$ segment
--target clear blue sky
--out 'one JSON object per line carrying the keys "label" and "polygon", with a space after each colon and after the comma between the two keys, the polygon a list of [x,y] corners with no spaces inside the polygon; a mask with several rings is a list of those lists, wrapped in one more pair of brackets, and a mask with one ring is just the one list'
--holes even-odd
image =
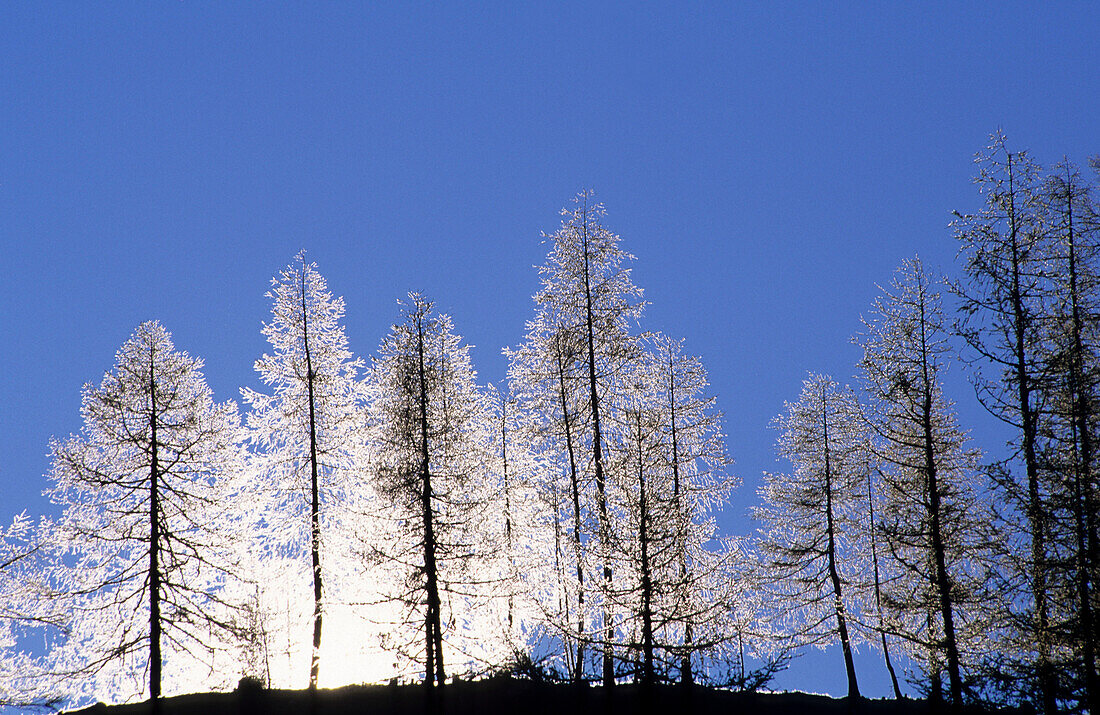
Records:
{"label": "clear blue sky", "polygon": [[[851,380],[858,352],[849,342],[877,289],[903,259],[919,252],[927,265],[953,271],[949,211],[977,209],[971,158],[997,126],[1044,163],[1100,153],[1100,10],[1092,3],[555,3],[551,4],[415,3],[216,3],[2,3],[0,13],[0,522],[23,509],[43,514],[47,440],[79,429],[80,386],[110,369],[115,351],[141,321],[156,318],[173,332],[177,346],[206,359],[208,379],[219,399],[236,399],[239,386],[258,384],[251,364],[267,348],[259,329],[269,312],[267,282],[303,246],[348,305],[347,328],[353,350],[369,356],[396,315],[395,300],[414,288],[432,296],[471,343],[482,380],[500,381],[506,371],[500,348],[520,342],[545,251],[539,233],[559,226],[558,212],[581,187],[593,187],[636,262],[635,279],[651,302],[645,326],[683,337],[709,368],[743,486],[723,523],[731,532],[745,533],[760,471],[777,469],[769,420],[796,396],[808,369]],[[838,653],[797,661],[778,685],[844,694],[844,675]],[[1005,437],[977,409],[960,371],[954,398],[982,447],[997,452]],[[889,692],[877,657],[861,659],[863,691],[876,697]]]}

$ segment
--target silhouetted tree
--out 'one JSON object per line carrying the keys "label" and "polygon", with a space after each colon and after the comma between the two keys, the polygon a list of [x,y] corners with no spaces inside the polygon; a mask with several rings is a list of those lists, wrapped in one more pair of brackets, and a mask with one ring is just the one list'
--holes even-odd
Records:
{"label": "silhouetted tree", "polygon": [[774,424],[781,432],[778,443],[779,454],[795,468],[791,474],[767,474],[759,493],[764,505],[756,509],[756,517],[764,523],[760,545],[766,560],[764,574],[770,588],[786,607],[800,612],[801,637],[814,644],[840,641],[851,699],[860,697],[853,656],[854,624],[863,618],[865,589],[861,578],[868,568],[868,555],[861,550],[866,521],[865,493],[870,466],[869,441],[861,412],[852,392],[825,375],[812,375],[806,380],[798,402],[786,404],[786,414],[778,416]]}
{"label": "silhouetted tree", "polygon": [[362,361],[352,358],[341,321],[344,315],[344,299],[333,297],[315,264],[306,262],[302,251],[293,263],[272,280],[272,289],[266,294],[273,302],[272,320],[262,328],[274,351],[258,360],[254,366],[272,394],[243,388],[241,397],[250,407],[247,417],[250,439],[255,448],[254,471],[258,481],[256,510],[264,549],[299,562],[308,557],[312,584],[312,652],[309,671],[309,688],[315,691],[319,674],[323,616],[325,609],[323,551],[337,518],[334,512],[363,479],[355,470],[363,439],[362,391],[356,376]]}
{"label": "silhouetted tree", "polygon": [[953,706],[962,706],[964,689],[960,643],[981,648],[977,641],[979,608],[988,609],[987,595],[976,590],[985,580],[983,557],[989,553],[988,516],[983,513],[976,482],[977,453],[970,448],[943,393],[941,373],[945,368],[949,348],[940,299],[918,258],[905,262],[889,288],[875,301],[873,317],[859,341],[865,353],[861,365],[871,401],[868,412],[883,476],[881,528],[894,567],[887,591],[890,607],[908,619],[903,636],[917,648],[910,653],[924,662],[932,698],[941,698],[942,667],[946,667]]}
{"label": "silhouetted tree", "polygon": [[475,642],[483,653],[491,653],[500,634],[477,633],[467,625],[489,607],[488,590],[500,585],[498,530],[491,523],[492,508],[500,506],[498,485],[489,467],[494,464],[492,441],[494,428],[489,402],[478,387],[469,356],[469,346],[463,345],[448,316],[434,312],[432,303],[414,292],[403,306],[403,318],[383,341],[372,369],[375,442],[376,488],[385,504],[382,513],[388,521],[388,537],[376,546],[378,558],[395,569],[400,582],[390,598],[404,608],[404,624],[421,632],[422,649],[416,649],[415,642],[393,644],[404,654],[422,659],[427,690],[445,685],[444,644],[453,640],[457,650],[468,657]]}
{"label": "silhouetted tree", "polygon": [[[1039,169],[1025,152],[1011,152],[1003,132],[993,134],[989,148],[975,158],[980,170],[975,182],[986,199],[986,207],[977,214],[960,216],[954,225],[967,278],[951,286],[962,302],[963,317],[957,328],[981,363],[993,370],[988,378],[979,368],[975,373],[978,398],[986,409],[1018,430],[1011,444],[1015,452],[995,473],[1004,475],[1000,490],[1026,519],[1027,549],[1008,548],[1008,555],[1027,554],[1023,559],[1016,557],[1016,568],[1026,575],[1029,586],[1030,613],[1023,615],[1027,630],[1018,636],[1023,649],[1035,649],[1034,688],[1044,712],[1056,712],[1057,674],[1052,659],[1053,635],[1050,612],[1049,556],[1050,518],[1037,444],[1042,395],[1041,324],[1043,313],[1043,236],[1039,199]],[[1022,480],[1009,471],[1011,463],[1023,464]]]}
{"label": "silhouetted tree", "polygon": [[165,661],[181,672],[190,662],[209,663],[222,643],[215,634],[235,631],[234,608],[221,597],[222,583],[234,574],[226,527],[235,517],[224,510],[231,503],[225,490],[235,469],[239,434],[236,407],[231,403],[215,404],[200,370],[203,362],[175,349],[168,333],[158,322],[143,322],[117,352],[114,367],[97,387],[84,386],[82,409],[84,426],[80,434],[51,442],[52,463],[50,496],[64,511],[57,525],[60,552],[54,563],[53,583],[65,594],[72,621],[69,641],[55,653],[57,669],[75,675],[97,675],[111,664],[119,666],[95,687],[102,697],[130,697],[143,689],[130,679],[143,672],[154,711],[158,710]]}
{"label": "silhouetted tree", "polygon": [[1046,179],[1041,197],[1043,202],[1046,276],[1042,358],[1046,373],[1041,388],[1046,396],[1038,437],[1043,465],[1049,469],[1052,534],[1055,568],[1048,578],[1060,578],[1061,584],[1053,584],[1055,620],[1062,632],[1064,656],[1054,663],[1066,681],[1076,674],[1075,683],[1062,683],[1063,690],[1077,691],[1090,711],[1100,711],[1100,682],[1097,675],[1096,579],[1100,574],[1100,543],[1097,520],[1096,410],[1100,400],[1100,351],[1097,331],[1100,312],[1100,276],[1096,260],[1100,259],[1100,217],[1089,184],[1072,164],[1063,161]]}

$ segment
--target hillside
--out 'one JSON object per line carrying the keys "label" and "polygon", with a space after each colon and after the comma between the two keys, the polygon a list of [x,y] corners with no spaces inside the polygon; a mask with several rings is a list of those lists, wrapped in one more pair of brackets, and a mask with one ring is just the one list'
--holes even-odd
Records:
{"label": "hillside", "polygon": [[[577,689],[571,686],[501,678],[481,681],[456,683],[446,686],[442,711],[450,715],[486,715],[492,713],[521,713],[525,715],[574,714],[592,712],[623,713],[682,713],[754,715],[847,715],[854,712],[864,715],[926,715],[933,711],[924,700],[862,700],[853,708],[849,700],[802,693],[739,693],[697,687],[688,693],[675,686],[659,686],[646,693],[637,685],[618,686],[608,698],[602,688]],[[208,693],[177,696],[162,700],[161,715],[224,715],[281,714],[340,715],[365,712],[374,715],[414,715],[429,710],[421,685],[372,685],[318,691],[315,703],[311,703],[308,691],[243,689],[228,693]],[[74,712],[70,715],[143,715],[149,712],[149,704],[144,703],[110,706],[100,704]],[[1024,711],[1014,709],[997,711],[1004,715],[1015,715]],[[966,708],[967,715],[989,712],[978,708]]]}

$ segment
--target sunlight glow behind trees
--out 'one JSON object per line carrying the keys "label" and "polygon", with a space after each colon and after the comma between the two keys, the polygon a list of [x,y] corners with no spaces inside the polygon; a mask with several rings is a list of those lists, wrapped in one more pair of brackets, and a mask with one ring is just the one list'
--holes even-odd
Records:
{"label": "sunlight glow behind trees", "polygon": [[[815,373],[777,421],[779,455],[792,469],[766,476],[756,536],[721,534],[716,519],[738,484],[703,362],[680,340],[644,328],[642,291],[631,279],[631,261],[591,192],[580,192],[553,235],[522,343],[508,350],[508,385],[482,386],[455,323],[422,294],[410,293],[370,363],[350,353],[343,325],[344,303],[301,253],[271,281],[272,318],[262,329],[272,348],[254,364],[268,392],[243,389],[244,426],[234,403],[214,404],[197,360],[175,349],[167,329],[153,321],[140,324],[98,386],[84,386],[83,431],[52,444],[51,496],[65,511],[56,522],[16,518],[0,535],[0,697],[4,703],[126,701],[201,689],[228,689],[247,676],[273,687],[312,688],[395,679],[441,689],[449,678],[507,673],[587,684],[679,682],[759,690],[803,647],[841,643],[852,697],[859,695],[853,647],[889,648],[914,687],[936,701],[1031,702],[1045,711],[1097,699],[1095,587],[1100,571],[1096,465],[1100,224],[1091,185],[1066,164],[1045,180],[1028,174],[1026,226],[1017,226],[1011,187],[983,172],[990,209],[956,224],[972,269],[960,321],[943,305],[941,285],[918,259],[908,259],[872,306],[860,336],[862,380],[855,392]],[[992,375],[976,384],[993,411],[1021,429],[1018,456],[985,466],[943,387],[961,338]],[[25,651],[30,636],[50,644],[41,657]],[[993,150],[1015,157],[996,134]]]}

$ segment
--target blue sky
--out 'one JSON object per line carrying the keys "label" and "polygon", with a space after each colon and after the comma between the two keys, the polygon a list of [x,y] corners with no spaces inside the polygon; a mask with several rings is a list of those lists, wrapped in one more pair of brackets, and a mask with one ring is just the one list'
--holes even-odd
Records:
{"label": "blue sky", "polygon": [[[539,232],[557,229],[560,210],[580,188],[593,187],[636,260],[634,277],[651,302],[644,326],[684,337],[709,368],[742,485],[724,522],[730,532],[745,533],[760,471],[776,469],[770,419],[795,398],[809,369],[850,381],[859,352],[849,343],[877,290],[904,258],[919,253],[928,266],[953,273],[950,211],[978,208],[971,158],[997,126],[1043,163],[1100,153],[1100,10],[1088,3],[556,3],[552,4],[322,3],[119,3],[4,3],[0,14],[0,522],[23,509],[43,514],[47,440],[79,429],[80,386],[111,368],[114,352],[142,320],[159,319],[180,347],[205,358],[207,378],[219,399],[236,399],[240,385],[258,385],[251,363],[267,348],[259,328],[268,315],[267,283],[302,247],[346,302],[351,349],[369,356],[397,315],[396,299],[415,289],[434,299],[471,343],[482,380],[500,381],[506,371],[500,348],[520,342],[545,251]],[[843,663],[829,653],[798,660],[778,685],[844,694]],[[978,410],[960,369],[953,396],[981,447],[996,453],[1006,437]],[[873,653],[862,659],[864,693],[885,696],[889,686]]]}

